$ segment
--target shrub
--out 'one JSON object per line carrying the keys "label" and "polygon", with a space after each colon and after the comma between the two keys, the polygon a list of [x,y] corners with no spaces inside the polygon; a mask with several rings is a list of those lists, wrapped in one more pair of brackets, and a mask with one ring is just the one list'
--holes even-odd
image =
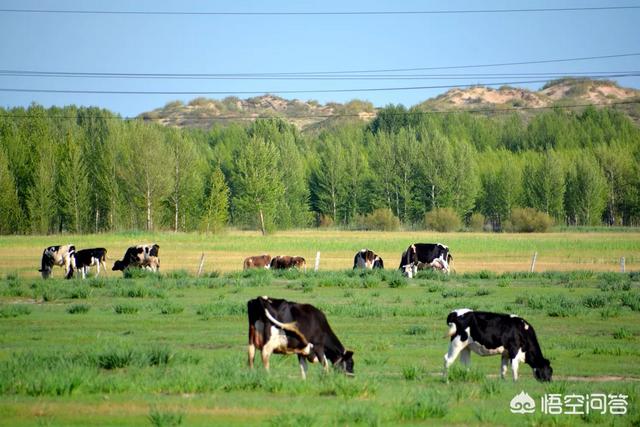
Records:
{"label": "shrub", "polygon": [[118,304],[113,307],[116,314],[134,314],[138,312],[138,307],[130,304]]}
{"label": "shrub", "polygon": [[4,318],[15,317],[22,315],[27,315],[31,313],[31,307],[23,304],[17,304],[13,305],[0,305],[0,318]]}
{"label": "shrub", "polygon": [[443,418],[448,412],[448,406],[446,401],[439,397],[435,397],[434,395],[427,395],[429,396],[420,397],[410,400],[402,402],[396,409],[398,418],[405,421],[420,420],[424,420],[434,418]]}
{"label": "shrub", "polygon": [[152,426],[157,427],[164,427],[169,426],[173,427],[182,425],[184,418],[184,414],[179,412],[163,411],[156,408],[152,407],[148,416],[148,419]]}
{"label": "shrub", "polygon": [[72,305],[66,309],[67,313],[72,314],[83,314],[88,312],[90,308],[90,306],[86,304],[76,304]]}
{"label": "shrub", "polygon": [[511,215],[511,226],[513,231],[518,232],[546,232],[553,224],[552,218],[547,214],[536,210],[532,208],[513,208]]}
{"label": "shrub", "polygon": [[471,231],[474,231],[479,232],[484,231],[485,221],[485,216],[480,213],[473,213],[469,219],[468,226]]}
{"label": "shrub", "polygon": [[356,220],[356,228],[360,229],[369,230],[392,231],[398,230],[400,226],[400,221],[389,208],[380,208],[365,216],[359,216]]}
{"label": "shrub", "polygon": [[425,214],[425,226],[429,229],[441,232],[450,232],[459,230],[461,227],[461,222],[459,217],[455,211],[451,208],[437,208]]}

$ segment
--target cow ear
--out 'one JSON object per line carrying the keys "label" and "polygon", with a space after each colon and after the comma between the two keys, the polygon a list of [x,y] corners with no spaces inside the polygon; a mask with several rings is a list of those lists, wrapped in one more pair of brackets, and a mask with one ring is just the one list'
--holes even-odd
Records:
{"label": "cow ear", "polygon": [[351,358],[352,358],[353,354],[353,351],[349,351],[351,350],[347,351],[346,351],[343,356],[343,359],[347,359],[347,360]]}

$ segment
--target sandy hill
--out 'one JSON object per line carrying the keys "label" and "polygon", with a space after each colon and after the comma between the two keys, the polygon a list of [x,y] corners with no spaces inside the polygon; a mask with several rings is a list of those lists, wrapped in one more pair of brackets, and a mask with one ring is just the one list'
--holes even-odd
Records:
{"label": "sandy hill", "polygon": [[[316,130],[352,121],[368,121],[374,118],[377,110],[370,102],[355,100],[345,104],[331,103],[323,105],[315,101],[288,100],[274,95],[266,95],[245,99],[230,96],[221,100],[197,98],[186,104],[179,101],[175,101],[153,111],[142,113],[139,117],[169,126],[207,128],[216,123],[247,122],[263,117],[281,117],[303,130]],[[562,107],[589,104],[607,105],[618,104],[615,107],[627,113],[636,123],[640,124],[640,103],[619,104],[621,102],[640,101],[640,90],[620,87],[616,82],[585,79],[565,78],[548,82],[540,91],[504,86],[497,89],[484,86],[478,86],[462,89],[456,88],[414,106],[417,110],[432,111],[458,111],[470,110],[474,111],[513,110],[521,109],[522,113],[530,116],[553,106]]]}

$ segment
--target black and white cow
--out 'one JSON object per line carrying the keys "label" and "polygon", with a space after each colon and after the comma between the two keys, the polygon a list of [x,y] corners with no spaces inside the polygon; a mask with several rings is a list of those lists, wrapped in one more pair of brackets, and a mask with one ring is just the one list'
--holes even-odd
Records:
{"label": "black and white cow", "polygon": [[73,254],[74,262],[74,267],[81,272],[83,280],[84,278],[85,280],[86,274],[91,266],[96,266],[97,271],[95,276],[98,277],[100,273],[100,266],[102,265],[103,269],[107,272],[106,259],[107,250],[104,248],[92,248],[90,249],[85,249],[77,251]]}
{"label": "black and white cow", "polygon": [[54,264],[55,265],[64,267],[65,273],[65,278],[70,279],[73,275],[74,263],[73,255],[75,252],[75,246],[70,244],[68,245],[58,245],[45,248],[42,255],[41,264],[41,268],[37,271],[41,272],[42,277],[46,279],[51,276]]}
{"label": "black and white cow", "polygon": [[148,269],[152,271],[158,271],[160,266],[159,259],[159,245],[155,244],[144,244],[140,245],[134,246],[128,248],[122,260],[116,260],[112,269],[114,271],[123,271],[130,267],[136,267]]}
{"label": "black and white cow", "polygon": [[453,258],[448,247],[440,243],[414,243],[405,250],[402,255],[399,268],[404,274],[411,278],[416,274],[418,270],[426,269],[430,268],[444,271],[448,274],[450,271],[450,264]]}
{"label": "black and white cow", "polygon": [[382,258],[369,249],[362,249],[358,252],[357,252],[354,258],[354,262],[353,269],[359,268],[370,269],[379,268],[383,270],[384,266]]}
{"label": "black and white cow", "polygon": [[553,371],[549,360],[544,358],[533,327],[525,320],[515,315],[476,311],[468,309],[458,309],[450,313],[447,318],[447,323],[449,327],[448,335],[451,339],[448,352],[444,357],[444,374],[446,378],[449,367],[459,355],[463,364],[468,365],[470,361],[470,352],[473,351],[481,356],[498,355],[502,357],[500,376],[504,378],[510,363],[514,382],[518,377],[518,369],[519,363],[526,363],[532,367],[535,378],[539,381],[551,381]]}
{"label": "black and white cow", "polygon": [[250,300],[247,304],[249,325],[249,337],[248,356],[249,366],[253,369],[256,349],[261,350],[263,366],[269,371],[269,359],[272,353],[285,354],[297,354],[301,371],[302,378],[306,379],[307,362],[320,362],[327,371],[330,362],[337,368],[349,375],[353,375],[354,369],[353,352],[346,350],[331,328],[324,314],[320,310],[309,304],[301,304],[289,301],[265,296]]}

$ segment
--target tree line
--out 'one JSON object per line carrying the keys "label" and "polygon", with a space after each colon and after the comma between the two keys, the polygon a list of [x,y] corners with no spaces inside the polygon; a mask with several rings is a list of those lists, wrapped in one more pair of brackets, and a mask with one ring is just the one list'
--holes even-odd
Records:
{"label": "tree line", "polygon": [[215,125],[208,130],[170,128],[140,120],[125,120],[107,110],[70,106],[62,108],[33,105],[28,108],[0,109],[0,234],[28,233],[93,232],[128,230],[169,230],[215,232],[229,225],[265,231],[329,224],[352,226],[377,209],[386,209],[406,227],[423,227],[425,215],[439,208],[451,208],[463,222],[479,214],[494,231],[503,229],[514,208],[528,207],[550,215],[558,225],[638,225],[640,221],[640,129],[623,114],[612,109],[587,108],[579,112],[555,109],[527,118],[517,114],[489,116],[466,113],[428,113],[393,105],[383,108],[372,122],[339,121],[318,131],[303,133],[280,118],[263,119],[247,124]]}

